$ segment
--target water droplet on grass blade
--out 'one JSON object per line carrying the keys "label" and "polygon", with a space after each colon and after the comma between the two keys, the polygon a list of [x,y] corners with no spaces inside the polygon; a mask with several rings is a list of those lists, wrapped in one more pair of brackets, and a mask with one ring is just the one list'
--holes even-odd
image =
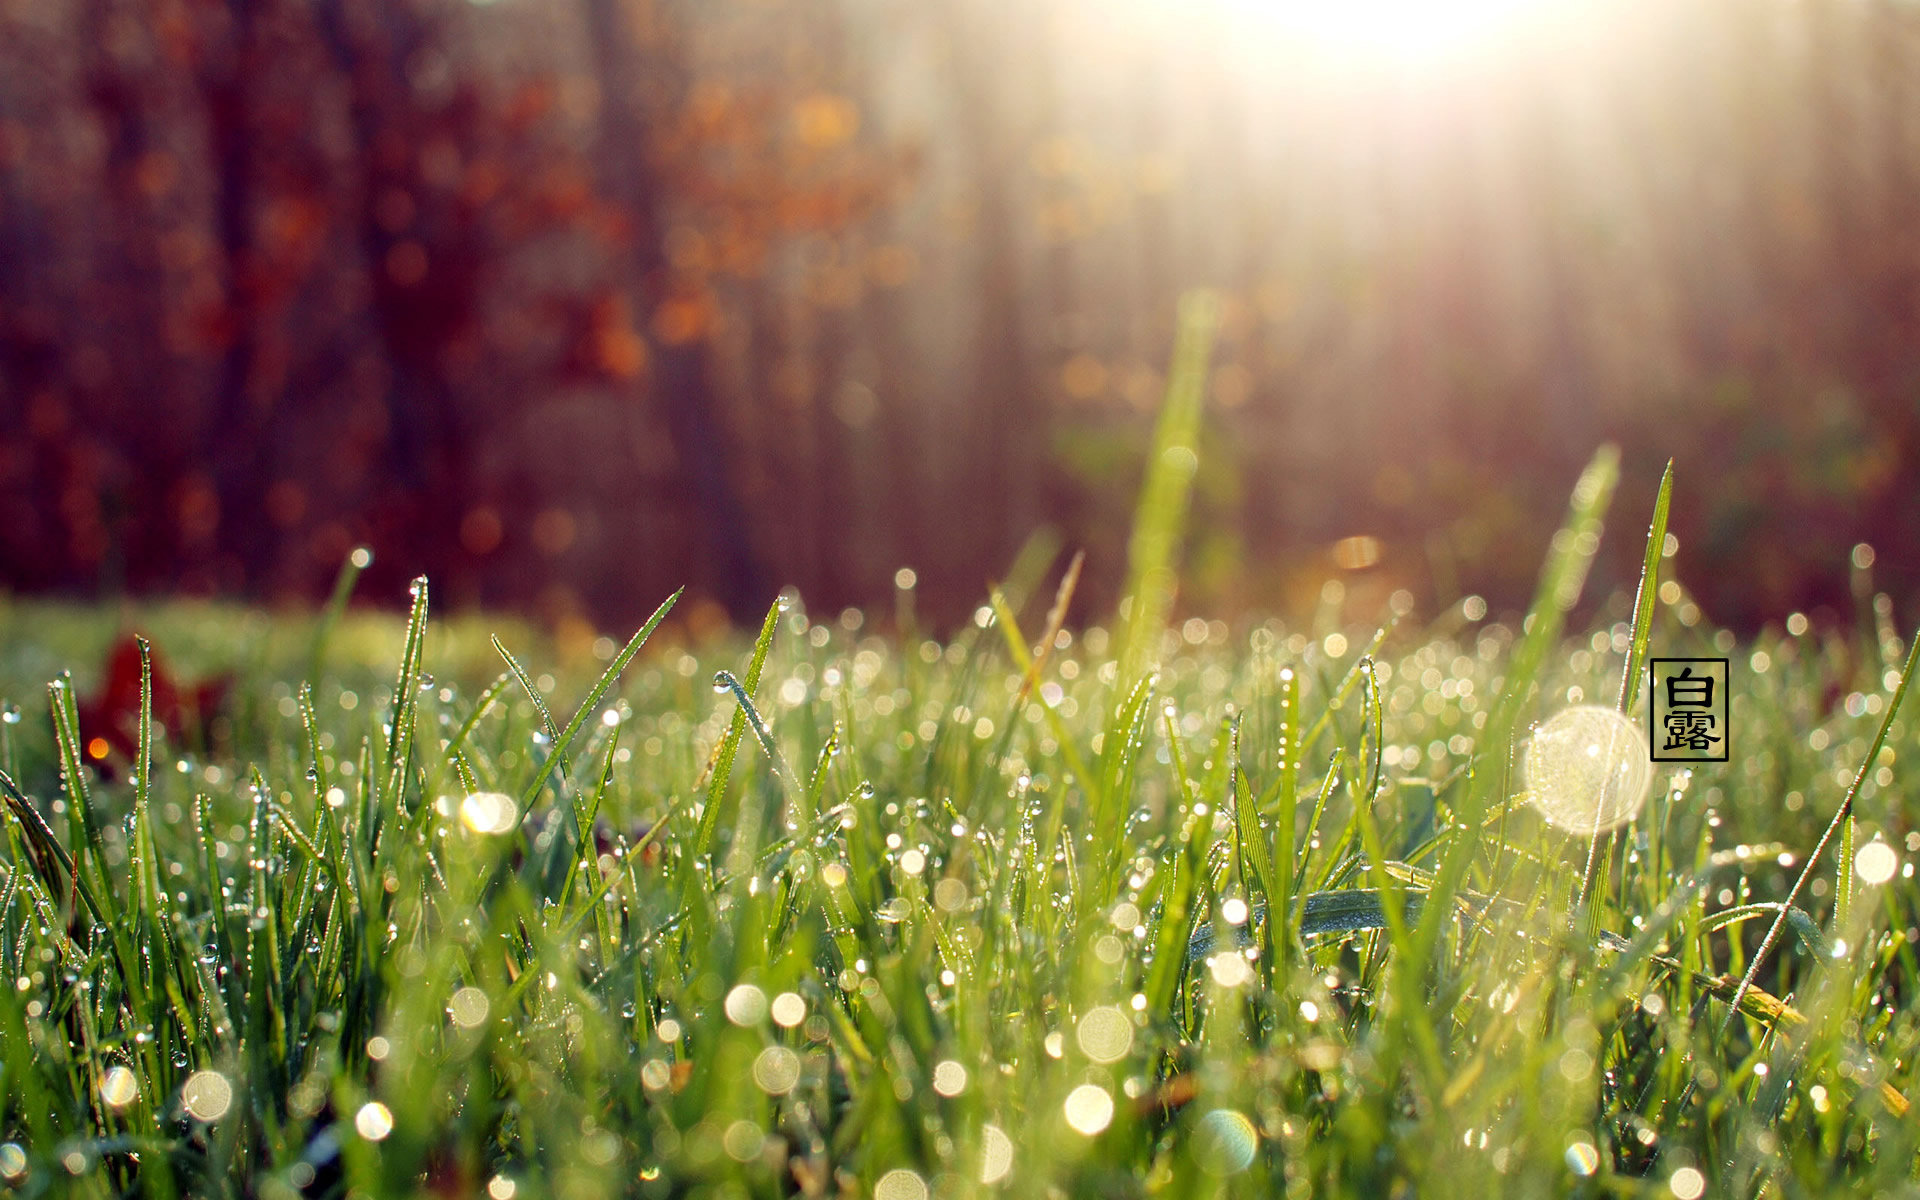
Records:
{"label": "water droplet on grass blade", "polygon": [[774,998],[770,1006],[770,1013],[776,1024],[786,1028],[796,1027],[805,1019],[807,1010],[805,1000],[795,992],[782,992]]}
{"label": "water droplet on grass blade", "polygon": [[468,986],[457,990],[452,996],[449,1003],[449,1014],[455,1023],[463,1028],[474,1028],[483,1023],[490,1012],[490,999],[485,991],[476,987]]}
{"label": "water droplet on grass blade", "polygon": [[1550,824],[1573,833],[1588,834],[1610,830],[1634,819],[1644,802],[1652,780],[1652,767],[1641,731],[1629,720],[1611,708],[1584,705],[1567,708],[1538,727],[1526,748],[1523,762],[1528,800]]}
{"label": "water droplet on grass blade", "polygon": [[1214,982],[1221,987],[1233,988],[1245,985],[1253,978],[1253,971],[1246,958],[1237,951],[1222,951],[1207,958],[1206,962]]}
{"label": "water droplet on grass blade", "polygon": [[747,1026],[755,1024],[765,1018],[768,1012],[768,1001],[763,991],[752,984],[743,984],[735,987],[726,996],[724,1009],[729,1020],[736,1025]]}
{"label": "water droplet on grass blade", "polygon": [[943,1060],[935,1065],[932,1080],[934,1090],[942,1096],[953,1097],[961,1094],[966,1090],[968,1076],[966,1068],[956,1060]]}

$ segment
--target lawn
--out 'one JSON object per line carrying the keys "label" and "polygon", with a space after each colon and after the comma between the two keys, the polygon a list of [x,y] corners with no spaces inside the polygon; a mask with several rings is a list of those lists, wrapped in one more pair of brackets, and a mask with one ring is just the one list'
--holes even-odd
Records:
{"label": "lawn", "polygon": [[[0,1177],[19,1194],[253,1196],[1064,1196],[1911,1195],[1915,1190],[1916,829],[1896,767],[1920,752],[1912,712],[1897,712],[1913,653],[1887,623],[1736,639],[1711,627],[1660,566],[1667,495],[1619,499],[1622,528],[1655,513],[1640,596],[1580,599],[1616,470],[1604,452],[1581,479],[1529,614],[1500,617],[1472,598],[1439,612],[1327,613],[1311,628],[1169,616],[1187,464],[1176,395],[1143,494],[1126,616],[1079,629],[1058,620],[1072,572],[1023,561],[951,641],[913,629],[908,575],[897,614],[819,616],[783,596],[755,637],[693,645],[662,608],[628,643],[563,648],[507,623],[439,623],[421,582],[406,622],[335,608],[315,619],[176,606],[121,613],[10,602],[0,610],[7,856],[0,888]],[[1731,658],[1731,761],[1658,768],[1644,809],[1618,831],[1588,837],[1546,823],[1520,769],[1530,728],[1574,704],[1623,709],[1644,733],[1643,661],[1659,654]],[[136,698],[128,750],[95,742],[78,718],[105,647],[118,626],[152,634],[176,679],[236,670],[211,722],[149,721]]]}

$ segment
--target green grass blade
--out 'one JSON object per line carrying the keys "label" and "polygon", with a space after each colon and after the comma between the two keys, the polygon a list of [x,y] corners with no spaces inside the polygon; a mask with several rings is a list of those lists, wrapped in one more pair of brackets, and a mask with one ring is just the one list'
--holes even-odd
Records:
{"label": "green grass blade", "polygon": [[[727,792],[739,743],[746,731],[747,720],[745,708],[737,708],[717,753],[708,786],[705,807],[695,831],[691,852],[696,859],[709,857],[726,805]],[[780,619],[787,609],[787,602],[780,598],[769,608],[754,645],[742,688],[749,697],[756,693],[767,656]]]}
{"label": "green grass blade", "polygon": [[771,729],[765,723],[747,690],[730,671],[722,670],[715,673],[714,683],[716,690],[725,689],[733,695],[756,739],[782,787],[786,790],[789,804],[800,804],[804,791],[774,741]]}
{"label": "green grass blade", "polygon": [[401,664],[397,675],[391,713],[392,727],[387,740],[387,759],[384,772],[385,784],[384,797],[404,819],[406,812],[404,790],[406,775],[411,763],[429,600],[429,581],[423,576],[415,579],[410,586],[411,603]]}
{"label": "green grass blade", "polygon": [[1624,667],[1618,706],[1623,715],[1629,715],[1637,696],[1646,659],[1658,589],[1659,567],[1664,553],[1673,481],[1673,463],[1670,458],[1665,468],[1658,490],[1637,589],[1628,654]]}
{"label": "green grass blade", "polygon": [[1128,607],[1120,642],[1119,693],[1125,697],[1153,660],[1176,590],[1176,562],[1184,530],[1192,484],[1199,467],[1198,444],[1203,399],[1221,303],[1211,292],[1197,291],[1182,297],[1179,309],[1179,327],[1166,396],[1155,431],[1129,543],[1127,584],[1122,594]]}
{"label": "green grass blade", "polygon": [[372,552],[365,547],[357,547],[344,560],[338,573],[329,599],[315,628],[308,659],[307,681],[316,683],[320,680],[327,646],[346,610],[359,576],[372,562]]}
{"label": "green grass blade", "polygon": [[1811,915],[1801,908],[1770,902],[1757,902],[1722,909],[1701,919],[1694,928],[1696,936],[1704,936],[1759,917],[1785,915],[1789,926],[1806,951],[1821,960],[1832,957],[1832,942]]}
{"label": "green grass blade", "polygon": [[34,871],[49,897],[62,896],[74,883],[76,871],[73,859],[36,807],[9,774],[0,770],[0,792],[4,792],[7,809],[21,828]]}
{"label": "green grass blade", "polygon": [[1609,445],[1595,454],[1574,488],[1566,522],[1553,537],[1536,595],[1523,624],[1523,637],[1513,656],[1504,687],[1475,749],[1476,763],[1456,819],[1456,832],[1443,853],[1434,891],[1442,902],[1427,910],[1413,943],[1414,969],[1423,965],[1442,932],[1441,916],[1483,848],[1477,834],[1497,786],[1502,783],[1519,721],[1550,651],[1557,645],[1566,615],[1578,600],[1598,545],[1602,525],[1618,476],[1618,452]]}
{"label": "green grass blade", "polygon": [[[1670,458],[1665,468],[1658,492],[1644,552],[1642,571],[1638,582],[1628,652],[1623,668],[1617,711],[1628,716],[1640,686],[1640,675],[1645,663],[1658,587],[1659,566],[1664,552],[1674,466]],[[1602,863],[1601,845],[1603,840],[1611,847],[1615,835],[1596,830],[1589,835],[1587,856],[1574,909],[1574,920],[1585,914],[1587,936],[1590,941],[1599,931],[1601,919],[1601,904],[1594,895],[1596,872]]]}
{"label": "green grass blade", "polygon": [[[536,689],[528,688],[552,739],[552,748],[548,758],[549,763],[558,762],[565,772],[568,753],[581,729],[596,713],[602,701],[661,622],[672,609],[684,591],[680,588],[667,598],[642,625],[610,662],[580,705],[564,730],[553,733],[552,719]],[[544,771],[521,796],[521,805],[523,812],[535,802],[546,777]],[[496,640],[496,645],[523,686],[529,687],[525,673]],[[470,722],[477,719],[482,709],[478,709]]]}
{"label": "green grass blade", "polygon": [[54,725],[61,780],[67,794],[69,839],[76,879],[84,892],[92,892],[89,902],[100,922],[111,925],[116,914],[108,897],[100,895],[106,883],[103,868],[106,852],[84,764],[71,678],[64,675],[49,685],[49,707]]}
{"label": "green grass blade", "polygon": [[[1908,655],[1874,738],[1839,807],[1804,863],[1787,895],[1779,902],[1781,907],[1734,992],[1717,1036],[1723,1040],[1743,997],[1750,988],[1771,948],[1776,944],[1803,890],[1837,831],[1851,822],[1856,798],[1876,766],[1920,660],[1920,629],[1912,637]],[[1849,870],[1851,863],[1843,861],[1838,866],[1842,872]]]}
{"label": "green grass blade", "polygon": [[[141,689],[137,755],[133,775],[135,806],[129,868],[141,932],[140,943],[151,948],[155,957],[149,968],[156,991],[163,992],[183,1038],[190,1043],[196,1036],[196,1021],[186,997],[186,984],[178,965],[191,950],[181,943],[171,898],[161,882],[152,811],[153,709],[152,653],[148,640],[140,637]],[[162,1080],[158,1052],[143,1045],[142,1057],[149,1079]],[[156,1012],[155,1025],[162,1024]]]}
{"label": "green grass blade", "polygon": [[[1080,784],[1090,803],[1097,803],[1100,780],[1088,767],[1075,735],[1069,728],[1053,703],[1047,700],[1042,689],[1035,688],[1027,696],[1027,703],[1038,702],[1073,776]],[[996,587],[989,592],[989,601],[1015,666],[1024,680],[1032,670],[1034,662],[1012,607],[1000,588]],[[1017,711],[1010,715],[1009,728],[1018,728]],[[1064,804],[1066,792],[1063,788],[1055,803]]]}

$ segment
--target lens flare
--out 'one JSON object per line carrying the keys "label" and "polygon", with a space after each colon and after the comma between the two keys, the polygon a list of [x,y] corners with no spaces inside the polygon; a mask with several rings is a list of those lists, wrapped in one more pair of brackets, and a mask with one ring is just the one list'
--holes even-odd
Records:
{"label": "lens flare", "polygon": [[1652,766],[1642,731],[1614,709],[1586,705],[1567,708],[1541,725],[1527,744],[1523,762],[1528,800],[1551,825],[1580,835],[1609,831],[1633,819],[1644,803],[1652,781]]}

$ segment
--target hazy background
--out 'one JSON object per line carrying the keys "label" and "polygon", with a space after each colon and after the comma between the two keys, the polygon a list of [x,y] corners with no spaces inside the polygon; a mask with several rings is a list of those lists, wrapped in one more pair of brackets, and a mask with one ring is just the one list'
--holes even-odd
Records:
{"label": "hazy background", "polygon": [[1851,616],[1846,561],[1858,541],[1877,547],[1876,580],[1911,618],[1920,545],[1920,6],[1903,0],[1504,0],[1423,6],[1271,0],[0,0],[0,587],[89,598],[128,591],[317,600],[354,544],[376,549],[366,594],[404,599],[402,580],[428,572],[440,597],[562,620],[628,625],[685,582],[709,615],[755,616],[786,582],[818,609],[889,601],[898,566],[917,569],[921,610],[947,622],[970,610],[1031,530],[1047,525],[1090,554],[1081,617],[1110,604],[1182,290],[1213,286],[1224,298],[1182,606],[1209,616],[1306,605],[1330,572],[1362,589],[1522,602],[1577,469],[1602,439],[1621,442],[1627,466],[1599,585],[1630,579],[1661,465],[1677,458],[1676,568],[1711,618],[1750,626],[1797,609]]}

